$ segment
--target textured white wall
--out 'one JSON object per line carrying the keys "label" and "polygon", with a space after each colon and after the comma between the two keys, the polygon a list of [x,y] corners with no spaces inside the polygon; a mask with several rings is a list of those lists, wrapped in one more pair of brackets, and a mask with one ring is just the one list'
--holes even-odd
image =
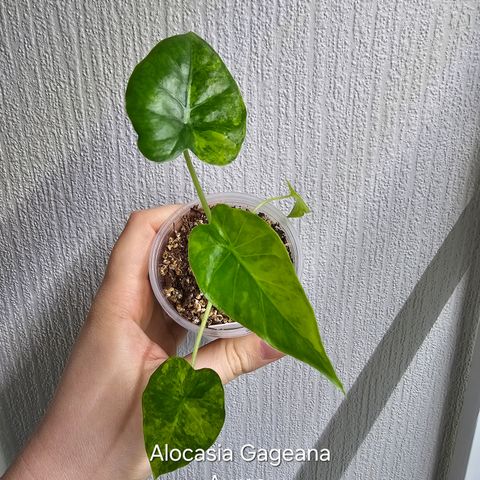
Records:
{"label": "textured white wall", "polygon": [[470,200],[478,171],[480,92],[480,13],[477,1],[435,2],[426,0],[372,1],[256,1],[40,0],[3,0],[0,5],[0,181],[0,302],[0,450],[7,464],[25,441],[51,397],[66,358],[100,280],[109,251],[130,210],[193,198],[193,191],[181,160],[162,166],[144,161],[135,148],[135,138],[124,112],[123,93],[131,69],[161,37],[194,29],[219,51],[241,86],[250,115],[247,140],[238,162],[226,168],[200,167],[201,178],[209,192],[235,190],[265,195],[279,193],[289,178],[307,197],[315,213],[298,224],[305,252],[304,284],[315,307],[328,350],[350,394],[341,407],[342,397],[311,369],[288,358],[227,387],[228,420],[218,443],[237,449],[246,442],[262,447],[310,447],[318,443],[332,448],[333,461],[327,465],[285,464],[277,468],[251,463],[193,465],[167,478],[226,479],[399,479],[420,480],[441,478],[448,466],[477,308],[478,270],[467,271],[478,236],[475,220],[480,217],[476,200],[458,218]]}

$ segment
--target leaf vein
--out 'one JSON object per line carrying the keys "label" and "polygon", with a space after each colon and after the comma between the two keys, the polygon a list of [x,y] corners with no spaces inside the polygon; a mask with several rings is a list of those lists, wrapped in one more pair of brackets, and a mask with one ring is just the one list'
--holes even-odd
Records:
{"label": "leaf vein", "polygon": [[266,232],[262,234],[258,235],[240,244],[236,245],[233,245],[237,248],[241,248],[250,243],[258,240],[263,237],[267,236]]}
{"label": "leaf vein", "polygon": [[224,249],[227,253],[223,259],[221,261],[215,268],[211,274],[210,277],[210,281],[207,286],[208,289],[214,276],[215,275],[219,272],[218,271],[225,262],[226,260],[232,253],[230,250],[226,249]]}
{"label": "leaf vein", "polygon": [[220,92],[218,92],[213,95],[209,96],[205,99],[199,103],[192,106],[190,110],[191,112],[200,107],[219,96],[223,95],[223,94],[232,88],[229,86]]}
{"label": "leaf vein", "polygon": [[165,93],[172,99],[177,102],[179,106],[183,109],[187,108],[186,107],[186,105],[171,92],[166,88],[161,85],[158,85],[157,88]]}

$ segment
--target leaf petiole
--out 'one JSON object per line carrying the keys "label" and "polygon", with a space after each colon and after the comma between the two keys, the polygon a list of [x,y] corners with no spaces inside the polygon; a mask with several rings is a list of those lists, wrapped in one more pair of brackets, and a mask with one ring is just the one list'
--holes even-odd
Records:
{"label": "leaf petiole", "polygon": [[286,195],[274,197],[269,198],[261,202],[253,209],[253,213],[257,213],[259,209],[271,202],[276,201],[292,198],[294,199],[294,204],[288,216],[288,217],[292,218],[296,218],[301,217],[311,211],[310,209],[303,199],[293,187],[290,182],[287,181],[288,186],[290,194]]}
{"label": "leaf petiole", "polygon": [[192,179],[194,186],[200,201],[203,209],[207,217],[208,222],[212,221],[211,220],[211,211],[202,188],[200,184],[199,180],[197,176],[188,150],[184,150],[183,154],[186,161],[188,170]]}
{"label": "leaf petiole", "polygon": [[287,195],[272,197],[268,198],[259,203],[252,211],[253,213],[257,213],[262,207],[272,202],[292,198],[292,197],[291,193]]}
{"label": "leaf petiole", "polygon": [[[211,222],[212,216],[211,211],[195,170],[188,150],[184,150],[183,154],[186,161],[187,167],[203,209],[209,223]],[[202,316],[200,327],[197,334],[192,355],[191,366],[194,368],[198,351],[201,341],[212,306],[212,302],[208,301],[206,308]]]}
{"label": "leaf petiole", "polygon": [[197,355],[201,340],[204,331],[206,326],[207,320],[209,316],[212,306],[212,302],[208,301],[206,308],[202,316],[200,327],[195,341],[194,348],[192,354],[192,359],[191,363],[193,369],[194,368]]}

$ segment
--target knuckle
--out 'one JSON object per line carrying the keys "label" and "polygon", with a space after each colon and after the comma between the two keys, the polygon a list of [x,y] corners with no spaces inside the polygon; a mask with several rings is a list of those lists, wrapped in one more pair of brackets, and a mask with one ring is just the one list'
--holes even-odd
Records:
{"label": "knuckle", "polygon": [[250,359],[246,351],[240,349],[236,342],[235,341],[227,343],[226,348],[226,356],[228,365],[230,372],[233,377],[237,377],[243,374],[248,373],[252,370]]}
{"label": "knuckle", "polygon": [[128,223],[131,223],[136,222],[142,218],[143,216],[143,212],[140,210],[136,210],[131,212],[128,219]]}

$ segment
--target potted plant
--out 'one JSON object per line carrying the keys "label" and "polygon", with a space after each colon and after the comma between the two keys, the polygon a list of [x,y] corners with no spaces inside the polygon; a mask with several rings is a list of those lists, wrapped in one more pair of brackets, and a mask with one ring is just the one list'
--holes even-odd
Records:
{"label": "potted plant", "polygon": [[[155,477],[185,465],[213,444],[221,430],[225,416],[223,387],[219,376],[211,369],[193,369],[201,338],[205,331],[211,336],[229,336],[254,332],[273,347],[314,367],[343,391],[343,387],[324,349],[313,310],[298,278],[299,255],[297,242],[285,219],[269,203],[291,197],[295,202],[290,217],[302,216],[310,210],[291,184],[287,194],[262,201],[248,196],[233,195],[206,197],[196,174],[190,152],[200,160],[212,165],[224,166],[235,160],[240,151],[246,132],[246,109],[238,86],[219,56],[210,45],[194,33],[170,37],[158,43],[135,68],[128,83],[126,94],[126,109],[138,137],[138,148],[147,159],[161,163],[183,156],[199,199],[199,206],[189,205],[166,223],[157,236],[150,261],[150,276],[155,295],[173,318],[188,328],[198,330],[191,363],[175,356],[164,362],[153,374],[143,395],[143,420],[146,451]],[[175,456],[154,455],[159,447],[179,453]],[[181,287],[193,283],[194,289]]]}
{"label": "potted plant", "polygon": [[[200,328],[202,315],[207,305],[207,300],[199,288],[188,262],[188,236],[193,227],[200,223],[206,223],[206,216],[195,201],[182,207],[168,219],[159,230],[154,241],[150,256],[149,269],[152,288],[158,301],[167,315],[188,330],[198,333]],[[259,206],[258,212],[272,227],[279,234],[289,253],[297,275],[301,274],[302,262],[300,244],[297,234],[285,215],[269,203],[261,206],[262,200],[250,194],[226,193],[207,196],[208,205],[213,205],[221,203],[253,211]],[[203,334],[208,337],[219,337],[224,338],[241,336],[249,333],[249,330],[212,306]]]}

